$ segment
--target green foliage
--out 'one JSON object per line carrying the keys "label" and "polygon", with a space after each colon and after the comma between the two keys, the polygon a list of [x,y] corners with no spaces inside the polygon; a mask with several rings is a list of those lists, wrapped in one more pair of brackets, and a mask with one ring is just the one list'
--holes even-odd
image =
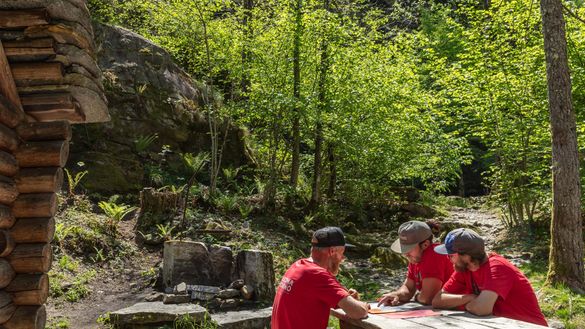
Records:
{"label": "green foliage", "polygon": [[225,214],[230,214],[237,210],[239,210],[239,199],[237,195],[220,194],[220,195],[214,197],[213,201],[215,205],[219,210]]}
{"label": "green foliage", "polygon": [[107,217],[103,224],[103,228],[105,232],[114,236],[117,235],[118,229],[118,223],[123,219],[129,214],[137,209],[138,207],[121,204],[116,203],[117,196],[113,196],[109,201],[99,201],[98,206],[103,210]]}
{"label": "green foliage", "polygon": [[156,225],[157,231],[156,233],[158,237],[160,237],[163,241],[167,241],[173,239],[173,231],[176,227],[173,227],[171,223],[166,223],[165,225],[159,224]]}
{"label": "green foliage", "polygon": [[66,168],[64,169],[66,174],[68,185],[68,193],[69,197],[74,197],[76,188],[77,188],[84,176],[88,174],[88,170],[78,172],[74,175]]}
{"label": "green foliage", "polygon": [[143,152],[157,139],[158,139],[158,134],[155,133],[147,136],[139,136],[134,142],[135,151],[138,153],[142,153]]}
{"label": "green foliage", "polygon": [[71,328],[69,318],[59,316],[54,318],[49,322],[45,328],[48,329],[64,329]]}
{"label": "green foliage", "polygon": [[184,315],[179,317],[174,321],[172,329],[216,329],[218,326],[207,314],[202,321],[197,321],[192,317],[188,315]]}

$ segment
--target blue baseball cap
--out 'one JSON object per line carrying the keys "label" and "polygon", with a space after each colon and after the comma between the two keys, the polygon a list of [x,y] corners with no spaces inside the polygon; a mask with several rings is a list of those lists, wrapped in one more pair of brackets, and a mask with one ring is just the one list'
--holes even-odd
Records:
{"label": "blue baseball cap", "polygon": [[474,231],[467,228],[458,228],[448,233],[445,239],[445,243],[435,247],[434,251],[440,254],[453,254],[457,253],[464,254],[475,254],[485,252],[485,241]]}

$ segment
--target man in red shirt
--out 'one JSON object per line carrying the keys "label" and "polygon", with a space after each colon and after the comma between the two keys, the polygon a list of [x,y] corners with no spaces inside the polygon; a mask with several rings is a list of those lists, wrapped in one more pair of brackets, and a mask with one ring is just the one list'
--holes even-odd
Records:
{"label": "man in red shirt", "polygon": [[359,296],[354,289],[346,290],[335,278],[339,271],[340,264],[344,258],[345,247],[350,245],[346,244],[342,230],[337,227],[326,227],[316,231],[312,238],[311,257],[299,260],[292,264],[283,277],[277,290],[273,305],[271,329],[326,329],[331,308],[341,307],[349,318],[364,318],[367,314],[368,304],[357,300]]}
{"label": "man in red shirt", "polygon": [[443,287],[442,291],[436,295],[432,302],[433,307],[450,309],[461,307],[473,314],[481,316],[491,314],[532,323],[544,326],[548,325],[540,309],[534,292],[529,282],[522,272],[504,258],[494,253],[487,255],[485,251],[484,241],[475,231],[464,228],[460,228],[452,231],[446,236],[445,243],[435,248],[436,252],[448,255],[455,268],[455,272]]}
{"label": "man in red shirt", "polygon": [[402,254],[409,261],[407,276],[402,286],[397,290],[383,295],[378,304],[395,305],[410,301],[414,295],[414,300],[422,304],[430,304],[433,298],[447,281],[453,272],[453,266],[447,257],[436,253],[433,248],[439,244],[433,244],[433,234],[430,226],[424,222],[418,221],[409,221],[401,225],[398,230],[399,238],[392,244],[391,248],[394,252]]}

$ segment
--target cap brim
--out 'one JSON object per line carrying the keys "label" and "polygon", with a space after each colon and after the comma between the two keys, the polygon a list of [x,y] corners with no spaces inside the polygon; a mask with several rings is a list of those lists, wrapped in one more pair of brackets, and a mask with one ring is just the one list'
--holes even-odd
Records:
{"label": "cap brim", "polygon": [[412,250],[415,246],[416,248],[417,243],[413,244],[401,244],[400,239],[396,239],[392,245],[391,246],[391,250],[397,253],[403,254],[408,252]]}
{"label": "cap brim", "polygon": [[441,254],[445,255],[449,255],[449,253],[445,245],[446,244],[443,244],[436,246],[434,249],[435,252]]}
{"label": "cap brim", "polygon": [[347,248],[356,248],[356,246],[352,244],[346,243],[344,246]]}

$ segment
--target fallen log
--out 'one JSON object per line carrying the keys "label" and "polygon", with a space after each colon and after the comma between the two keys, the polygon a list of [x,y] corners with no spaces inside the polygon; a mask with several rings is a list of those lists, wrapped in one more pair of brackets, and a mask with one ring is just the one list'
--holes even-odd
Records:
{"label": "fallen log", "polygon": [[21,146],[15,153],[18,163],[21,168],[28,167],[64,167],[69,155],[69,141],[53,141],[39,142],[35,141],[33,142],[24,142]]}
{"label": "fallen log", "polygon": [[48,297],[49,289],[48,274],[18,274],[4,290],[11,295],[13,303],[18,306],[23,305],[41,305],[45,303]]}
{"label": "fallen log", "polygon": [[[71,125],[66,121],[53,121],[51,122],[45,122],[25,123],[17,127],[17,133],[23,141],[69,141],[71,138]],[[49,104],[57,104],[63,100],[62,96],[71,98],[68,94],[61,94],[57,95],[36,95],[28,97],[23,97],[23,103],[26,107],[26,104],[44,103]]]}
{"label": "fallen log", "polygon": [[55,215],[57,208],[56,193],[32,193],[30,194],[21,194],[17,197],[12,206],[12,213],[15,218],[40,217],[51,217]]}
{"label": "fallen log", "polygon": [[25,168],[21,169],[18,175],[15,179],[16,186],[19,193],[23,194],[28,193],[46,193],[59,192],[61,189],[63,181],[63,170],[59,167],[41,167],[39,168]]}
{"label": "fallen log", "polygon": [[4,329],[44,329],[46,324],[46,310],[44,305],[42,306],[17,306],[15,311],[13,315],[8,322],[3,324]]}
{"label": "fallen log", "polygon": [[53,239],[55,231],[55,221],[54,217],[44,217],[42,218],[18,218],[10,230],[11,236],[15,244],[28,243],[50,243]]}

